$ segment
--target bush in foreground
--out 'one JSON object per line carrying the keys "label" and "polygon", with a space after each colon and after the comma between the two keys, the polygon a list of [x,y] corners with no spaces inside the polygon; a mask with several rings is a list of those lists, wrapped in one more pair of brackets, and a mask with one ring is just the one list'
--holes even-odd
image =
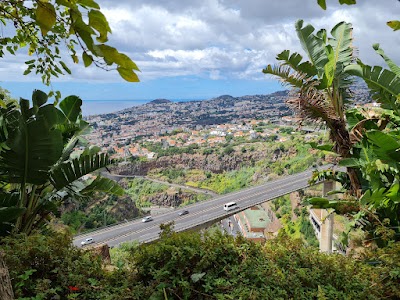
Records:
{"label": "bush in foreground", "polygon": [[[46,236],[20,236],[3,240],[2,248],[5,252],[16,296],[30,299],[235,299],[396,299],[399,281],[398,273],[399,269],[400,247],[396,244],[388,250],[388,255],[380,252],[369,256],[369,261],[379,262],[374,266],[342,256],[321,254],[315,248],[305,248],[300,241],[281,237],[262,246],[240,238],[235,239],[218,231],[203,233],[187,233],[177,234],[166,230],[160,241],[153,244],[125,248],[129,251],[123,256],[124,264],[114,262],[119,268],[105,268],[98,257],[70,245],[71,238],[57,233]],[[380,259],[390,255],[390,259]]]}

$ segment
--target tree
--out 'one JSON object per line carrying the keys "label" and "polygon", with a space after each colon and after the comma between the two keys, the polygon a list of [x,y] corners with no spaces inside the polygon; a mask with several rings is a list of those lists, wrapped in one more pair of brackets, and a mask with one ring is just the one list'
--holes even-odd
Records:
{"label": "tree", "polygon": [[[349,86],[351,82],[350,74],[344,69],[355,61],[355,57],[352,44],[352,28],[351,24],[343,22],[338,23],[331,31],[332,37],[328,38],[326,30],[323,29],[314,34],[315,28],[311,25],[303,26],[303,21],[296,21],[296,31],[302,46],[311,61],[302,61],[302,56],[297,53],[290,54],[290,50],[285,50],[276,56],[281,63],[277,66],[268,65],[262,72],[274,75],[280,78],[284,83],[293,87],[292,96],[286,103],[294,110],[301,119],[326,124],[330,131],[330,138],[333,143],[333,151],[345,159],[351,156],[352,145],[346,122],[345,112],[346,106],[350,99]],[[361,187],[356,169],[349,167],[347,171],[351,184],[350,194],[359,194]]]}
{"label": "tree", "polygon": [[[48,97],[44,92],[36,90],[32,96],[32,108],[28,99],[21,99],[18,106],[16,102],[0,100],[0,234],[8,234],[12,231],[30,233],[33,229],[41,227],[57,209],[61,202],[67,199],[77,199],[89,195],[95,191],[103,191],[111,193],[122,194],[123,190],[114,182],[105,178],[85,179],[86,175],[108,165],[110,161],[107,154],[101,153],[99,147],[84,147],[81,134],[87,131],[89,125],[82,118],[81,110],[82,100],[75,96],[68,96],[60,102],[59,107],[51,103],[47,103]],[[78,146],[84,148],[80,153],[74,150]]]}
{"label": "tree", "polygon": [[[339,165],[346,167],[348,171],[348,177],[340,172],[316,172],[312,180],[334,180],[340,182],[344,188],[354,196],[339,201],[322,198],[312,198],[308,202],[317,208],[333,208],[336,212],[353,216],[353,227],[363,226],[368,239],[376,241],[379,246],[387,245],[388,240],[400,240],[400,213],[399,194],[400,146],[398,141],[400,122],[400,111],[398,107],[400,92],[400,69],[385,53],[377,43],[373,45],[374,50],[388,63],[389,70],[378,66],[373,67],[364,64],[359,60],[355,64],[351,43],[351,25],[341,22],[332,29],[333,39],[327,39],[325,30],[321,30],[314,36],[314,28],[309,25],[303,28],[300,20],[295,26],[303,47],[310,58],[310,62],[301,62],[302,58],[297,52],[291,55],[287,49],[276,57],[283,63],[277,67],[267,66],[264,72],[278,76],[284,81],[294,87],[294,96],[289,102],[303,119],[323,120],[330,130],[330,136],[335,145],[334,150],[341,158]],[[372,99],[379,103],[381,108],[366,112],[356,109],[346,110],[346,102],[349,98],[348,87],[350,80],[349,76],[357,76],[363,79],[369,87]],[[329,150],[329,145],[319,146],[313,146],[323,150]],[[340,47],[337,41],[341,41]]]}
{"label": "tree", "polygon": [[[30,1],[10,0],[3,0],[0,4],[0,20],[6,27],[13,27],[12,34],[0,37],[0,57],[4,56],[6,51],[14,56],[18,49],[27,47],[29,56],[36,56],[25,62],[27,66],[24,76],[33,71],[42,74],[42,81],[49,85],[51,76],[57,77],[62,74],[71,72],[61,55],[62,51],[68,51],[74,63],[78,63],[81,58],[85,67],[92,65],[108,70],[115,65],[121,77],[130,82],[140,81],[135,72],[139,70],[135,63],[126,55],[107,44],[109,34],[111,29],[106,18],[100,10],[100,6],[93,0],[78,0],[74,1],[64,0],[36,0]],[[65,45],[66,49],[62,49],[61,45]]]}

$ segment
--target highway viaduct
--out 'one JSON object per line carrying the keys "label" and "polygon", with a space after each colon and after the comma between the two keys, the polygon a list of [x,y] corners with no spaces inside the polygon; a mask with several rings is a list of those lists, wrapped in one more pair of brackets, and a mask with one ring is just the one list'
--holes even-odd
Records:
{"label": "highway viaduct", "polygon": [[[152,221],[145,223],[138,219],[100,229],[84,234],[75,236],[73,241],[74,245],[79,246],[83,240],[89,237],[93,238],[96,244],[100,244],[105,243],[112,247],[128,241],[137,241],[140,243],[145,243],[158,240],[160,232],[160,225],[174,221],[174,231],[178,232],[199,229],[207,227],[215,223],[232,215],[256,205],[266,202],[278,197],[309,187],[309,182],[314,168],[306,171],[292,175],[289,175],[267,183],[235,192],[215,197],[209,200],[200,202],[172,211],[154,216]],[[240,208],[227,212],[223,208],[224,204],[232,201],[236,202]],[[183,209],[188,210],[190,213],[179,217],[178,213]],[[332,166],[325,166],[324,169]]]}

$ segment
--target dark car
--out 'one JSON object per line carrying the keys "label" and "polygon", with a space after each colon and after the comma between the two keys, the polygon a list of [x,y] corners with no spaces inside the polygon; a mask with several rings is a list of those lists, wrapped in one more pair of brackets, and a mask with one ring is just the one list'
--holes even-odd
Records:
{"label": "dark car", "polygon": [[187,214],[190,212],[188,210],[184,210],[180,212],[179,211],[179,216],[182,216]]}

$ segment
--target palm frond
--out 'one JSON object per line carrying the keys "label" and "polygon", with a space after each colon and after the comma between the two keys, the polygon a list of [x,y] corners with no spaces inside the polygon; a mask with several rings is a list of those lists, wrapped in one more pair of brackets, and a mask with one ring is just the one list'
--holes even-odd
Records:
{"label": "palm frond", "polygon": [[304,80],[307,78],[307,74],[299,72],[292,72],[292,70],[290,66],[280,65],[268,65],[264,70],[263,68],[263,73],[268,74],[270,74],[279,77],[283,85],[291,86],[291,87],[295,88],[299,88],[303,86],[304,82]]}
{"label": "palm frond", "polygon": [[277,55],[276,59],[283,62],[280,64],[289,66],[294,70],[300,73],[304,73],[308,77],[313,77],[318,74],[316,69],[309,61],[301,62],[302,58],[302,56],[296,52],[291,54],[289,50],[285,50],[283,51]]}

